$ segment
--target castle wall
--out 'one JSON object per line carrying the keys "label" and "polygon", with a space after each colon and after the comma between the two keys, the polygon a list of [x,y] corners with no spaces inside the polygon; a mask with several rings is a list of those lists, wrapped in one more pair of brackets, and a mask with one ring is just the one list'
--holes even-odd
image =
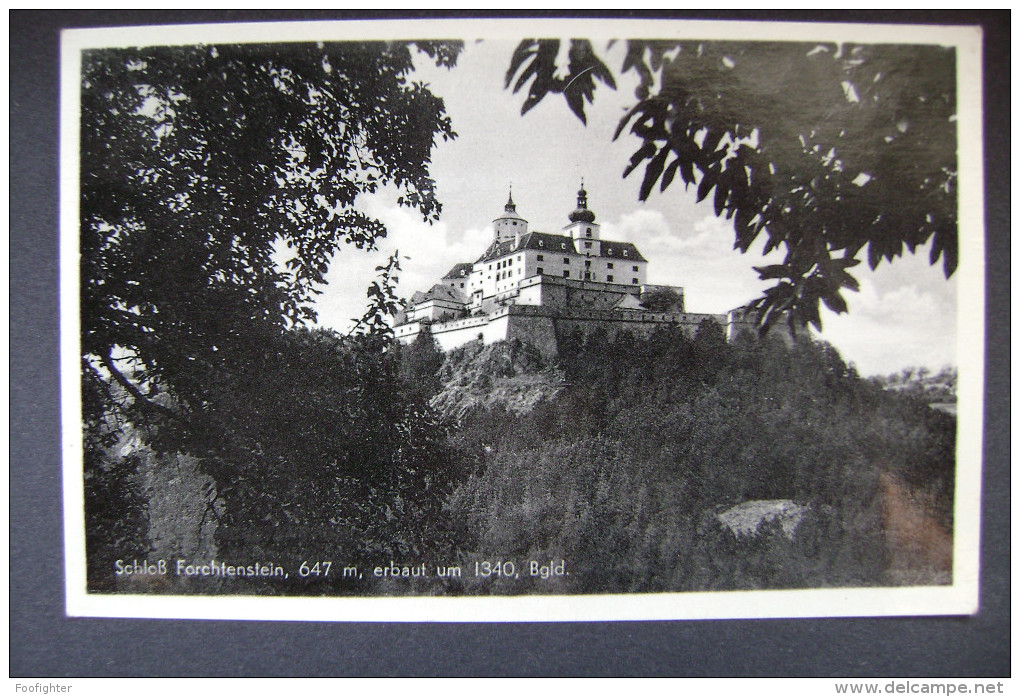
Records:
{"label": "castle wall", "polygon": [[[728,323],[728,316],[699,313],[665,313],[587,309],[558,309],[542,306],[518,304],[502,308],[490,314],[469,317],[431,325],[431,333],[443,350],[447,351],[479,338],[487,344],[516,338],[534,345],[547,359],[558,355],[558,338],[578,332],[586,336],[601,328],[611,338],[624,331],[646,338],[658,328],[668,324],[679,325],[692,338],[702,320],[708,319],[716,322],[726,330]],[[414,340],[421,328],[421,322],[414,322],[395,328],[397,338],[405,344]]]}
{"label": "castle wall", "polygon": [[[480,338],[487,344],[507,339],[509,333],[508,328],[508,314],[505,309],[490,315],[474,316],[448,322],[432,324],[430,328],[433,336],[443,351],[447,351]],[[412,330],[405,330],[406,336],[401,336],[398,330],[397,338],[406,343],[413,341],[421,326]]]}
{"label": "castle wall", "polygon": [[573,312],[557,319],[556,325],[559,336],[567,336],[577,331],[586,336],[599,329],[605,331],[610,340],[621,332],[628,332],[635,336],[648,337],[658,328],[668,324],[679,325],[689,337],[693,337],[700,323],[706,319],[716,322],[725,329],[727,324],[725,315],[718,315],[698,313],[666,313],[590,311],[586,312]]}
{"label": "castle wall", "polygon": [[552,308],[561,308],[566,307],[568,300],[568,293],[565,281],[554,277],[534,276],[523,281],[519,287],[516,301],[516,305],[541,306]]}
{"label": "castle wall", "polygon": [[555,358],[558,354],[558,342],[555,321],[551,315],[531,314],[508,315],[507,339],[518,339],[535,347],[546,358]]}
{"label": "castle wall", "polygon": [[413,321],[426,319],[432,321],[441,320],[448,317],[452,318],[464,313],[464,304],[452,301],[433,299],[418,304],[412,307],[407,313],[407,319]]}
{"label": "castle wall", "polygon": [[611,309],[626,295],[638,296],[642,291],[643,286],[636,286],[569,279],[546,275],[526,278],[520,284],[516,293],[516,305],[539,305],[560,309],[569,308],[572,313],[575,309],[592,308],[606,310]]}

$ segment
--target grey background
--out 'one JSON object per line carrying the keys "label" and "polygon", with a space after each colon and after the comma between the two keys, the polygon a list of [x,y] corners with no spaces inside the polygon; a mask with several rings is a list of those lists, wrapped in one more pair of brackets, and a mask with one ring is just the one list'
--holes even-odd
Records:
{"label": "grey background", "polygon": [[513,675],[960,676],[1009,675],[1010,646],[1009,293],[1010,288],[1009,231],[1009,12],[710,12],[670,15],[697,18],[968,24],[983,24],[985,35],[984,71],[988,301],[980,612],[974,617],[541,624],[358,624],[81,619],[64,616],[58,346],[58,136],[59,30],[66,27],[379,16],[333,12],[129,11],[105,12],[11,11],[10,16],[10,225],[10,366],[11,370],[10,521],[10,674],[14,676]]}

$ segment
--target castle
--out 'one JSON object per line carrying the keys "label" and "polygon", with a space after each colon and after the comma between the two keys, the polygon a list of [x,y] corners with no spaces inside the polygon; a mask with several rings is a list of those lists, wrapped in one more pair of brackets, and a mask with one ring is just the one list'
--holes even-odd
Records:
{"label": "castle", "polygon": [[416,292],[396,319],[395,334],[399,341],[410,344],[426,326],[444,352],[479,338],[486,343],[517,338],[528,341],[548,357],[557,355],[557,337],[578,331],[585,335],[599,327],[614,335],[621,330],[644,336],[663,324],[677,324],[691,335],[705,318],[723,326],[729,338],[746,321],[741,309],[723,315],[685,312],[683,287],[646,284],[647,260],[633,243],[603,240],[594,213],[589,209],[583,184],[577,195],[577,207],[568,216],[569,221],[560,234],[530,231],[528,221],[518,214],[511,192],[502,214],[493,220],[494,236],[490,245],[475,262],[459,263],[426,292]]}

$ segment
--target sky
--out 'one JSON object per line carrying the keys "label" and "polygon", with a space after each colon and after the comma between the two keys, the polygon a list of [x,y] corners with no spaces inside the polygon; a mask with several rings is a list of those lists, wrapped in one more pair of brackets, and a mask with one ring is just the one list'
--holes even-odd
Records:
{"label": "sky", "polygon": [[[656,188],[645,203],[638,200],[642,168],[622,179],[627,162],[640,141],[626,132],[614,143],[612,136],[627,106],[635,101],[632,84],[621,79],[615,92],[600,85],[585,126],[570,111],[561,97],[552,94],[523,117],[519,111],[524,97],[503,88],[503,78],[517,40],[469,42],[453,70],[435,68],[420,60],[416,77],[443,98],[458,138],[435,146],[430,168],[443,209],[439,222],[427,225],[415,210],[397,207],[395,189],[359,197],[358,206],[387,225],[388,235],[371,254],[348,247],[335,257],[317,305],[319,324],[345,333],[366,308],[366,288],[389,255],[399,249],[402,269],[397,289],[402,298],[433,286],[455,263],[476,260],[492,239],[491,221],[502,212],[511,184],[518,213],[529,222],[529,229],[556,233],[568,222],[582,177],[604,239],[633,242],[648,260],[648,283],[684,286],[688,312],[723,313],[758,297],[766,285],[751,267],[782,261],[780,252],[763,259],[760,242],[745,255],[734,249],[733,222],[715,216],[710,199],[698,205],[693,189],[686,192],[679,178],[662,194]],[[945,279],[940,265],[930,266],[925,248],[871,271],[864,262],[853,270],[861,291],[844,293],[850,312],[838,316],[823,308],[821,339],[830,343],[864,375],[893,373],[909,366],[939,367],[956,364],[957,278]],[[619,45],[607,54],[607,63],[617,73],[620,63]]]}

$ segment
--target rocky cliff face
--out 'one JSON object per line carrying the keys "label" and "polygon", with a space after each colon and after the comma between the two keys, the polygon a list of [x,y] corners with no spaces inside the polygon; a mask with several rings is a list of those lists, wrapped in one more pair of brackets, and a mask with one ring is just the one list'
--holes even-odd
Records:
{"label": "rocky cliff face", "polygon": [[514,339],[484,346],[479,340],[450,351],[440,371],[443,388],[431,402],[446,415],[459,419],[473,409],[491,409],[499,405],[517,415],[529,411],[542,401],[552,398],[565,387],[565,374],[555,364],[542,358],[538,350],[524,342]]}

